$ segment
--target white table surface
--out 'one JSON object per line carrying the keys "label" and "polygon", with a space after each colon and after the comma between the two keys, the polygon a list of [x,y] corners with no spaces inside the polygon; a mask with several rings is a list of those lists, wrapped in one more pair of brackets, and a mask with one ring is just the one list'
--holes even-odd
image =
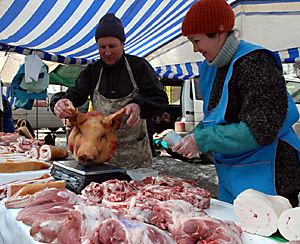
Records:
{"label": "white table surface", "polygon": [[16,173],[0,173],[0,184],[2,184],[7,183],[11,181],[18,180],[30,179],[41,176],[44,174],[50,174],[50,169],[47,169],[45,170],[28,171],[24,171]]}
{"label": "white table surface", "polygon": [[[33,240],[29,233],[30,227],[25,225],[21,222],[16,220],[16,217],[20,209],[6,209],[4,204],[5,198],[0,203],[0,244],[35,244],[40,243]],[[233,211],[232,205],[212,198],[210,208],[205,211],[210,215],[215,218],[226,220],[236,221]],[[265,237],[250,234],[243,232],[242,235],[243,242],[246,244],[274,244],[278,242]]]}

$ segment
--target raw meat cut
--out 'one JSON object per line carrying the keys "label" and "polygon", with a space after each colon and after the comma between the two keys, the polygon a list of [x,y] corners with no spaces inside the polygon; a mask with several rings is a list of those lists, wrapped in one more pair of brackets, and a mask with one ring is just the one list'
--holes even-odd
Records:
{"label": "raw meat cut", "polygon": [[83,220],[81,226],[82,237],[80,238],[83,240],[91,238],[96,229],[101,223],[107,219],[112,218],[117,218],[117,217],[110,209],[98,206],[93,206],[77,205],[76,204],[75,209],[81,213]]}
{"label": "raw meat cut", "polygon": [[176,178],[168,176],[160,176],[156,177],[147,177],[142,180],[143,181],[138,181],[132,180],[130,183],[134,185],[136,188],[141,189],[145,187],[147,185],[158,185],[174,187],[177,186],[185,188],[189,188],[197,186],[197,183],[193,180],[188,180],[180,178]]}
{"label": "raw meat cut", "polygon": [[278,223],[278,228],[282,236],[286,239],[290,241],[299,241],[300,244],[300,207],[298,207],[294,208],[288,209],[282,212],[279,218]]}
{"label": "raw meat cut", "polygon": [[59,244],[79,244],[81,243],[80,238],[81,240],[81,224],[83,220],[82,216],[79,211],[74,210],[69,212],[68,220],[61,226],[57,235],[58,241]]}
{"label": "raw meat cut", "polygon": [[[6,200],[5,205],[8,208],[18,208],[26,206],[30,202],[34,201],[35,197],[39,195],[43,189],[56,189],[54,188],[61,189],[65,189],[65,182],[63,181],[54,181],[52,182],[40,183],[34,184],[30,184],[26,185],[19,190],[13,195]],[[37,194],[37,195],[34,194],[38,193]]]}
{"label": "raw meat cut", "polygon": [[[81,197],[72,192],[69,191],[65,189],[46,188],[46,189],[40,191],[35,193],[32,195],[28,195],[24,196],[24,198],[13,199],[13,200],[9,202],[9,206],[5,206],[7,207],[16,208],[25,207],[25,209],[32,206],[46,204],[46,203],[61,202],[67,202],[71,204],[80,203],[78,202],[83,201]],[[23,210],[26,211],[24,209],[19,212],[19,215]]]}
{"label": "raw meat cut", "polygon": [[38,205],[30,207],[23,209],[24,211],[19,214],[18,214],[16,219],[21,221],[25,224],[30,226],[34,224],[37,221],[43,221],[46,219],[54,219],[58,218],[62,216],[66,216],[68,213],[73,207],[73,205],[66,203],[61,203],[53,202],[55,203],[51,203],[40,205]]}
{"label": "raw meat cut", "polygon": [[35,220],[37,221],[32,222],[32,225],[30,230],[30,234],[33,238],[36,241],[44,243],[53,243],[57,242],[57,233],[58,233],[61,226],[62,225],[68,220],[68,212],[60,214],[58,214],[50,216],[46,218],[39,218]]}
{"label": "raw meat cut", "polygon": [[280,215],[284,210],[292,208],[291,204],[289,202],[286,198],[279,196],[272,196],[256,191],[252,189],[248,189],[239,194],[234,201],[233,205],[233,209],[241,224],[243,230],[252,234],[256,234],[264,236],[269,236],[276,232],[278,227],[278,219]]}
{"label": "raw meat cut", "polygon": [[131,181],[130,184],[134,186],[135,188],[139,189],[139,194],[146,197],[155,198],[161,201],[172,200],[184,200],[190,203],[201,210],[209,207],[210,203],[210,199],[211,197],[209,192],[202,188],[197,186],[196,182],[192,180],[187,180],[179,178],[175,178],[167,176],[161,177],[148,177],[140,182],[135,181]]}
{"label": "raw meat cut", "polygon": [[183,215],[189,215],[190,217],[195,216],[193,217],[198,216],[205,215],[205,213],[199,211],[199,210],[189,203],[185,201],[181,200],[167,200],[169,201],[160,202],[154,205],[152,211],[150,223],[153,224],[159,228],[165,230],[170,230],[178,218]]}
{"label": "raw meat cut", "polygon": [[151,221],[151,217],[153,213],[153,207],[157,204],[161,203],[160,201],[154,198],[150,198],[143,196],[138,195],[140,196],[134,196],[129,199],[126,213],[127,215],[128,216],[125,218],[129,218],[141,221],[146,223],[150,223]]}
{"label": "raw meat cut", "polygon": [[160,185],[146,185],[142,190],[141,188],[139,193],[140,195],[148,197],[157,199],[161,201],[172,200],[184,200],[190,203],[201,210],[208,208],[210,204],[210,193],[203,189],[199,187],[187,188],[180,186],[173,186],[175,187]]}
{"label": "raw meat cut", "polygon": [[242,229],[234,223],[230,221],[223,221],[209,217],[204,215],[200,217],[193,217],[191,218],[188,214],[187,216],[181,215],[175,222],[175,227],[171,231],[172,236],[173,236],[178,244],[201,243],[241,244],[243,243],[241,237]]}
{"label": "raw meat cut", "polygon": [[112,180],[109,180],[102,183],[101,184],[93,182],[91,183],[86,187],[82,190],[82,196],[91,202],[100,202],[104,199],[108,202],[122,202],[129,198],[130,197],[136,195],[135,188],[126,181],[122,181],[115,179]]}
{"label": "raw meat cut", "polygon": [[17,141],[17,139],[21,136],[17,133],[8,133],[0,132],[0,145],[9,146],[11,142],[13,142]]}
{"label": "raw meat cut", "polygon": [[166,232],[161,230],[154,226],[149,225],[138,221],[133,220],[117,219],[112,219],[112,218],[103,222],[98,228],[91,240],[95,244],[118,244],[116,243],[124,244],[122,243],[131,244],[153,243],[160,244],[175,244],[175,242]]}
{"label": "raw meat cut", "polygon": [[75,244],[80,244],[81,232],[82,215],[77,210],[71,210],[66,213],[63,213],[43,218],[41,218],[34,222],[30,230],[30,235],[37,241],[47,243],[53,243],[66,244],[70,243]]}
{"label": "raw meat cut", "polygon": [[125,109],[121,109],[115,113],[106,117],[99,113],[95,111],[84,113],[77,112],[77,116],[75,121],[70,121],[74,126],[69,136],[68,141],[68,146],[70,150],[73,154],[75,159],[80,163],[78,164],[101,163],[107,161],[111,159],[116,149],[117,143],[117,138],[113,130],[119,128],[122,121],[122,117],[125,113]]}

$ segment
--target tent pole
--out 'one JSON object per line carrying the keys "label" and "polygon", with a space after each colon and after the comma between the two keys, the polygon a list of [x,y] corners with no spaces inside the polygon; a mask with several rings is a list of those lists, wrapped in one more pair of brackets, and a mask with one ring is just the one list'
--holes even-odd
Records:
{"label": "tent pole", "polygon": [[38,126],[38,103],[37,101],[36,112],[36,139],[38,139],[39,128],[38,130],[39,127]]}

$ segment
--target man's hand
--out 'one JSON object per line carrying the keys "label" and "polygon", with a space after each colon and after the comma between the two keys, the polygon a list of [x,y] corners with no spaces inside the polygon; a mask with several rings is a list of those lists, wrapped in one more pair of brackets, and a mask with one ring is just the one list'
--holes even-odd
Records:
{"label": "man's hand", "polygon": [[72,118],[76,116],[77,114],[76,109],[74,107],[72,102],[68,99],[61,99],[55,104],[54,109],[54,113],[60,118]]}
{"label": "man's hand", "polygon": [[189,134],[184,137],[183,137],[182,141],[174,145],[172,148],[173,151],[183,155],[184,156],[189,158],[193,158],[199,155],[200,152],[199,152],[194,136],[194,134]]}
{"label": "man's hand", "polygon": [[129,117],[127,121],[127,125],[129,126],[133,126],[138,124],[140,120],[140,108],[138,104],[134,103],[131,103],[126,106],[125,107],[125,111],[126,115],[129,115]]}

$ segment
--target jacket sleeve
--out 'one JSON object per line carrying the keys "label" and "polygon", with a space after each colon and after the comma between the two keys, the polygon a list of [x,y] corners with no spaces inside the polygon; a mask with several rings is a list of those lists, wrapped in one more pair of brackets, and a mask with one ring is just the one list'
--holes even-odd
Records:
{"label": "jacket sleeve", "polygon": [[200,126],[195,127],[194,131],[194,135],[199,151],[206,153],[211,152],[228,154],[239,153],[257,148],[259,145],[256,141],[250,129],[243,121],[239,123],[234,123],[226,125],[217,125],[204,128]]}
{"label": "jacket sleeve", "polygon": [[51,110],[55,115],[54,111],[54,107],[57,102],[61,99],[65,98],[66,93],[64,92],[57,92],[59,93],[55,93],[54,96],[53,94],[50,100],[50,108]]}
{"label": "jacket sleeve", "polygon": [[133,101],[139,105],[141,109],[141,118],[145,119],[163,113],[168,106],[168,98],[166,93],[154,70],[150,64],[144,59],[139,66],[139,71],[138,69],[134,77],[137,83],[140,93]]}
{"label": "jacket sleeve", "polygon": [[234,74],[237,78],[240,95],[242,99],[241,108],[239,115],[239,119],[247,124],[250,128],[257,142],[261,145],[267,145],[273,142],[276,138],[283,124],[286,117],[288,105],[288,101],[286,85],[284,78],[281,71],[276,64],[272,56],[264,51],[255,51],[243,57],[236,67]]}

